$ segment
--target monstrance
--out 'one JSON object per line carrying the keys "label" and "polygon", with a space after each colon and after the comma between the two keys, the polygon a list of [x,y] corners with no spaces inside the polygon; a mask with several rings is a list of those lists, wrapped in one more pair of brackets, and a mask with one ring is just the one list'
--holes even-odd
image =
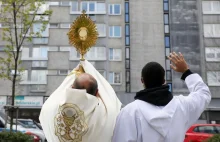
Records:
{"label": "monstrance", "polygon": [[[89,18],[91,17],[87,17],[86,13],[87,12],[83,10],[82,14],[78,17],[76,19],[71,26],[71,27],[68,33],[69,41],[70,45],[74,46],[76,48],[77,52],[79,52],[81,56],[80,60],[83,61],[85,60],[84,57],[91,47],[95,45],[98,37],[98,34],[97,29],[95,23]],[[77,76],[80,74],[85,72],[82,66],[80,65],[78,70],[73,71],[71,74],[76,74]]]}

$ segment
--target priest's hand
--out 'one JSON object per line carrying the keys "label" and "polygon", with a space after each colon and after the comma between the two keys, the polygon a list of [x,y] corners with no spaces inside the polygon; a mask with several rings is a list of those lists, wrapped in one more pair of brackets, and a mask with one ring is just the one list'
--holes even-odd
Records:
{"label": "priest's hand", "polygon": [[168,57],[171,62],[172,62],[170,66],[171,66],[171,68],[177,72],[179,72],[183,73],[189,69],[189,68],[182,54],[179,52],[179,54],[178,54],[174,52],[173,52],[169,54],[171,55],[169,56]]}

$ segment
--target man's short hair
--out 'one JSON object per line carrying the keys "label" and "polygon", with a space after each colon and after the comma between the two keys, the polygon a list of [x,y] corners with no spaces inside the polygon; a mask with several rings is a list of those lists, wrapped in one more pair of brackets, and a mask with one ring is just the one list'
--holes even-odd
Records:
{"label": "man's short hair", "polygon": [[146,88],[150,88],[159,87],[163,85],[164,83],[165,71],[164,69],[159,63],[155,62],[150,62],[148,63],[143,67],[142,72],[142,77],[144,84]]}
{"label": "man's short hair", "polygon": [[87,93],[95,96],[97,92],[98,86],[98,84],[95,78],[88,74],[81,74],[86,76],[87,77],[82,79],[84,79],[83,82],[81,77],[80,79],[80,75],[78,78],[76,78],[73,84],[74,88],[77,89],[86,89]]}

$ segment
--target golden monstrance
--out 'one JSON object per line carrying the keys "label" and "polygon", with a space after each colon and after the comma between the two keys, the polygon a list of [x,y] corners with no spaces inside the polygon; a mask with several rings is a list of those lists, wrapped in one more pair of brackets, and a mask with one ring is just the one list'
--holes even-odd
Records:
{"label": "golden monstrance", "polygon": [[[71,27],[68,33],[69,41],[70,45],[74,46],[76,48],[77,52],[79,52],[81,56],[80,60],[83,61],[85,60],[84,57],[91,47],[95,45],[98,38],[98,34],[96,25],[95,24],[90,18],[91,17],[87,17],[86,12],[87,11],[83,11],[81,15],[78,17],[76,19],[71,26]],[[75,71],[70,74],[74,74],[78,75],[85,72],[82,66],[80,65],[78,70]]]}

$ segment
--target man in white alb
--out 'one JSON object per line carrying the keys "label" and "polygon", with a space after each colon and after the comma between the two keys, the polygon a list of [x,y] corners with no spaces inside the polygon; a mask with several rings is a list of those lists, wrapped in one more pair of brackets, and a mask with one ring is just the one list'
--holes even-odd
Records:
{"label": "man in white alb", "polygon": [[117,97],[113,89],[110,85],[100,73],[87,61],[81,61],[80,64],[83,68],[85,73],[78,76],[78,77],[74,74],[67,76],[63,82],[47,100],[44,104],[41,111],[39,118],[44,132],[48,142],[111,142],[112,137],[117,115],[120,111],[121,103]]}
{"label": "man in white alb", "polygon": [[162,66],[155,62],[151,62],[146,65],[142,70],[142,82],[146,88],[138,92],[135,97],[135,101],[127,105],[120,113],[117,119],[112,142],[184,142],[185,133],[190,126],[196,121],[207,106],[210,102],[211,98],[211,94],[208,87],[203,81],[201,77],[197,74],[193,74],[189,69],[181,52],[178,56],[175,52],[170,54],[169,58],[174,65],[171,65],[172,69],[178,72],[184,73],[180,79],[184,80],[190,92],[189,96],[182,96],[182,95],[173,97],[173,96],[169,90],[169,86],[164,83],[165,72]]}

